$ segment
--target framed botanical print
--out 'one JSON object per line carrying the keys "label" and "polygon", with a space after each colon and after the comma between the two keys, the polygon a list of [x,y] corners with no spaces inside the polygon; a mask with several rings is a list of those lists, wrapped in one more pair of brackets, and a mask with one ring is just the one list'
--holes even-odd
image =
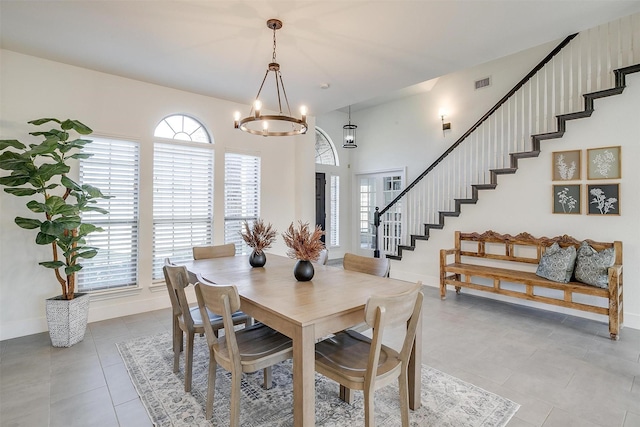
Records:
{"label": "framed botanical print", "polygon": [[571,184],[569,185],[553,185],[553,214],[581,214],[581,184]]}
{"label": "framed botanical print", "polygon": [[553,172],[552,181],[560,181],[579,180],[581,177],[581,150],[573,150],[571,151],[553,152],[552,154],[553,166]]}
{"label": "framed botanical print", "polygon": [[587,177],[589,180],[602,179],[617,179],[621,178],[621,156],[620,146],[616,146],[612,147],[608,147],[591,149],[587,149],[587,160],[588,164],[587,169]]}
{"label": "framed botanical print", "polygon": [[619,184],[589,184],[587,187],[588,209],[588,215],[620,215],[620,203]]}

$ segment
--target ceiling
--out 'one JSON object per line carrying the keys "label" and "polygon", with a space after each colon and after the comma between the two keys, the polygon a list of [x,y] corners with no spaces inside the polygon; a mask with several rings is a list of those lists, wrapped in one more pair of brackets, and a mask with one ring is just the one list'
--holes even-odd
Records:
{"label": "ceiling", "polygon": [[[272,55],[272,31],[265,25],[268,18],[280,18],[285,25],[277,33],[277,55],[292,110],[304,103],[312,115],[318,115],[353,104],[366,105],[369,99],[389,99],[389,94],[430,79],[533,47],[635,12],[640,11],[640,1],[598,0],[508,0],[474,1],[344,0],[248,1],[215,0],[203,1],[181,0],[110,0],[54,1],[0,0],[0,31],[2,48],[94,70],[214,97],[249,104],[255,96]],[[275,108],[275,88],[265,85],[265,107]]]}

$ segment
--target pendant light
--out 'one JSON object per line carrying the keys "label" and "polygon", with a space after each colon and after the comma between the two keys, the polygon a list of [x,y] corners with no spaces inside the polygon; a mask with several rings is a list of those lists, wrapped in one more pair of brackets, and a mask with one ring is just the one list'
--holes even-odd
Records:
{"label": "pendant light", "polygon": [[[273,30],[273,45],[272,62],[268,64],[266,72],[248,116],[241,119],[239,111],[235,113],[234,127],[241,130],[255,135],[270,136],[291,136],[305,134],[308,128],[306,117],[307,112],[305,106],[301,107],[301,119],[292,116],[284,84],[280,70],[280,65],[276,59],[276,31],[284,26],[279,19],[269,19],[267,22],[267,27]],[[260,100],[260,95],[266,80],[270,72],[274,73],[279,114],[275,115],[265,115],[261,114],[261,109],[263,104]],[[282,99],[285,102],[288,114],[287,116],[283,112]]]}
{"label": "pendant light", "polygon": [[348,112],[349,119],[349,123],[343,126],[343,138],[344,136],[343,148],[357,148],[356,139],[356,134],[357,126],[352,124],[351,123],[351,108],[349,105],[349,114]]}

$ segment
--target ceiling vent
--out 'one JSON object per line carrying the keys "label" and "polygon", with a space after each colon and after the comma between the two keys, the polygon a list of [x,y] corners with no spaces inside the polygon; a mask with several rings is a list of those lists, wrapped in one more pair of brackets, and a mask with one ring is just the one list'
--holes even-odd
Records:
{"label": "ceiling vent", "polygon": [[491,83],[490,78],[491,77],[488,77],[475,81],[475,90],[490,86]]}

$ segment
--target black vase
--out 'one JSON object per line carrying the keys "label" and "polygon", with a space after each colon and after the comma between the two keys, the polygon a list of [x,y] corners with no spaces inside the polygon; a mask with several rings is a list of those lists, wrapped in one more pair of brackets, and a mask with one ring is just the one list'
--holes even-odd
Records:
{"label": "black vase", "polygon": [[264,252],[257,253],[255,250],[250,254],[249,258],[249,262],[252,267],[263,267],[266,263],[266,256]]}
{"label": "black vase", "polygon": [[298,260],[294,268],[294,274],[295,278],[299,281],[309,281],[313,278],[314,274],[314,269],[313,265],[311,261],[303,260]]}

